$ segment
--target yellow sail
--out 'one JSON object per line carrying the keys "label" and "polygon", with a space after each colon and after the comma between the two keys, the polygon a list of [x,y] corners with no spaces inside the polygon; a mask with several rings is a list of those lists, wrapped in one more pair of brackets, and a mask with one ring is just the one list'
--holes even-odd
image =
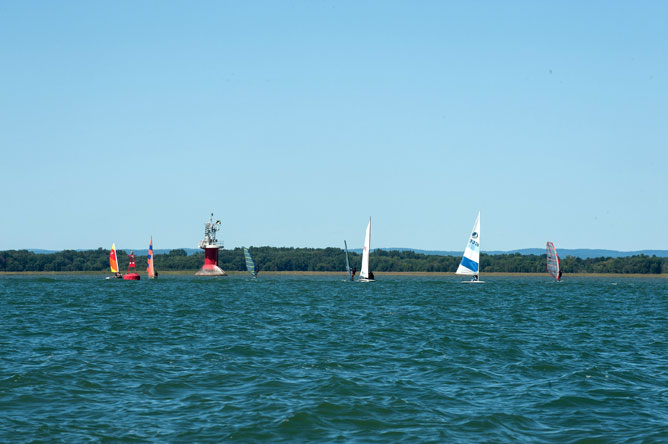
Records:
{"label": "yellow sail", "polygon": [[110,252],[110,264],[111,272],[116,274],[119,270],[117,257],[116,253],[115,244],[112,244],[112,248]]}

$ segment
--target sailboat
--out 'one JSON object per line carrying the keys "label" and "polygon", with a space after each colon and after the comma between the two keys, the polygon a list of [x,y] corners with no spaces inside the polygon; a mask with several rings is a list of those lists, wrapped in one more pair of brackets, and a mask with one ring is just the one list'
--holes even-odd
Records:
{"label": "sailboat", "polygon": [[459,275],[468,275],[472,276],[471,281],[462,281],[465,282],[470,282],[475,283],[484,282],[479,280],[479,264],[480,242],[480,213],[479,211],[467,244],[465,248],[461,262],[456,272]]}
{"label": "sailboat", "polygon": [[369,271],[369,265],[370,243],[370,238],[371,218],[369,218],[369,222],[367,226],[362,256],[362,262],[359,281],[362,282],[371,282],[375,280],[373,273]]}
{"label": "sailboat", "polygon": [[106,279],[118,278],[122,278],[122,276],[119,271],[119,269],[117,255],[115,247],[115,244],[112,243],[112,247],[110,251],[110,266],[111,272],[115,274],[114,275],[113,277],[106,277]]}
{"label": "sailboat", "polygon": [[253,278],[257,278],[258,271],[257,273],[254,262],[252,258],[248,249],[249,248],[243,247],[243,251],[244,253],[247,270],[251,275]]}
{"label": "sailboat", "polygon": [[560,267],[559,258],[555,247],[552,242],[547,242],[546,249],[546,253],[547,271],[558,283],[561,279],[562,273]]}
{"label": "sailboat", "polygon": [[148,277],[149,279],[153,279],[157,278],[157,274],[154,269],[154,257],[152,241],[152,237],[151,235],[150,243],[147,255],[147,271]]}
{"label": "sailboat", "polygon": [[353,281],[353,274],[352,270],[350,266],[348,250],[346,241],[344,240],[345,251],[346,259],[346,268],[348,275],[348,279],[349,281]]}

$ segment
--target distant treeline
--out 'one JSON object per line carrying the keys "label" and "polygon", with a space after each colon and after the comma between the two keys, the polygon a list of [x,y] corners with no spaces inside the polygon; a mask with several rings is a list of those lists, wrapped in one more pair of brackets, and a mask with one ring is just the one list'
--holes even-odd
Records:
{"label": "distant treeline", "polygon": [[[100,271],[109,270],[109,250],[99,249],[84,251],[65,250],[57,253],[38,254],[25,250],[0,251],[0,271]],[[250,251],[260,271],[345,271],[345,252],[337,248],[312,249],[303,248],[250,247]],[[613,258],[607,257],[584,259],[570,256],[560,259],[564,273],[600,273],[655,274],[668,273],[668,259],[654,256],[638,255],[637,256]],[[410,251],[393,251],[375,250],[370,256],[370,267],[372,271],[385,272],[455,272],[461,258],[456,256],[427,255]],[[546,273],[546,259],[544,255],[523,255],[517,253],[500,255],[481,254],[481,272]],[[188,256],[183,249],[176,249],[167,254],[155,254],[155,267],[157,271],[197,270],[204,264],[203,253]],[[219,264],[225,271],[245,271],[245,262],[242,248],[232,250],[219,250]],[[128,260],[126,252],[118,249],[117,253],[122,273],[127,270]],[[146,256],[136,256],[137,271],[146,271]],[[361,254],[350,253],[351,266],[360,268]]]}

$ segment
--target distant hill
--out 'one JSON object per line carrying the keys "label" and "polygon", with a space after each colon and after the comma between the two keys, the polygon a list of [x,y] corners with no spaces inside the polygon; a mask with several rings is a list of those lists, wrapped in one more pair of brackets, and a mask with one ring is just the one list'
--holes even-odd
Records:
{"label": "distant hill", "polygon": [[[598,249],[558,249],[558,253],[560,257],[564,257],[571,256],[583,259],[605,257],[610,257],[614,258],[641,255],[663,257],[668,257],[668,250],[642,250],[625,252],[616,250]],[[422,254],[429,255],[452,256],[459,256],[464,252],[462,251],[425,250],[408,248],[379,248],[379,250],[392,251],[411,251]],[[529,248],[504,251],[484,251],[482,252],[491,255],[512,254],[518,253],[522,255],[545,255],[545,248]],[[46,254],[58,252],[60,250],[27,249],[37,254]],[[202,252],[197,248],[182,248],[179,250],[184,250],[188,256]],[[133,249],[134,253],[139,256],[143,256],[147,255],[148,249]],[[155,249],[154,254],[167,254],[174,249]],[[361,254],[362,249],[351,249],[349,251]],[[121,249],[127,253],[130,249]],[[83,249],[75,250],[76,251],[88,251]]]}
{"label": "distant hill", "polygon": [[[131,249],[117,248],[118,251],[124,251],[126,252],[133,251],[135,255],[140,256],[146,256],[148,253],[148,249]],[[28,249],[26,250],[38,254],[50,254],[59,252],[64,250],[55,250],[33,249]],[[197,248],[182,248],[178,250],[184,250],[187,255],[191,255],[202,252],[202,250]],[[169,254],[173,250],[177,249],[154,249],[154,254]],[[90,251],[90,249],[77,249],[73,251]]]}
{"label": "distant hill", "polygon": [[[557,249],[559,256],[564,257],[571,256],[583,259],[603,257],[610,257],[614,258],[641,255],[663,257],[668,257],[668,250],[642,250],[625,252],[616,250],[596,249]],[[406,248],[379,248],[380,250],[391,251],[414,251],[412,252],[428,255],[453,256],[458,256],[462,255],[463,251],[426,250]],[[529,248],[527,249],[522,249],[503,251],[481,251],[484,253],[492,255],[511,254],[518,253],[522,255],[545,255],[545,248]],[[349,251],[361,254],[362,249],[354,249]]]}
{"label": "distant hill", "polygon": [[[668,257],[668,250],[642,250],[626,252],[614,250],[598,249],[556,249],[560,257],[572,256],[584,259],[590,258],[607,257],[617,258],[618,257],[627,257],[641,255],[663,257]],[[538,249],[523,249],[504,252],[499,251],[489,252],[487,254],[506,254],[519,253],[523,255],[527,255],[531,254],[538,255],[542,255],[546,253],[544,248]]]}

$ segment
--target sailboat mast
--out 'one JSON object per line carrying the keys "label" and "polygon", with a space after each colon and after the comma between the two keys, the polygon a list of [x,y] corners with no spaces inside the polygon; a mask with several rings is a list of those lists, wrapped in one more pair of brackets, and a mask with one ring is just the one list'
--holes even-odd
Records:
{"label": "sailboat mast", "polygon": [[346,256],[346,266],[349,278],[349,280],[352,280],[351,267],[350,269],[349,256],[347,247],[347,243],[344,239],[345,252]]}
{"label": "sailboat mast", "polygon": [[480,231],[481,233],[480,224],[480,210],[479,210],[477,218],[478,222],[477,224],[478,240],[478,270],[477,275],[479,279],[480,273]]}

